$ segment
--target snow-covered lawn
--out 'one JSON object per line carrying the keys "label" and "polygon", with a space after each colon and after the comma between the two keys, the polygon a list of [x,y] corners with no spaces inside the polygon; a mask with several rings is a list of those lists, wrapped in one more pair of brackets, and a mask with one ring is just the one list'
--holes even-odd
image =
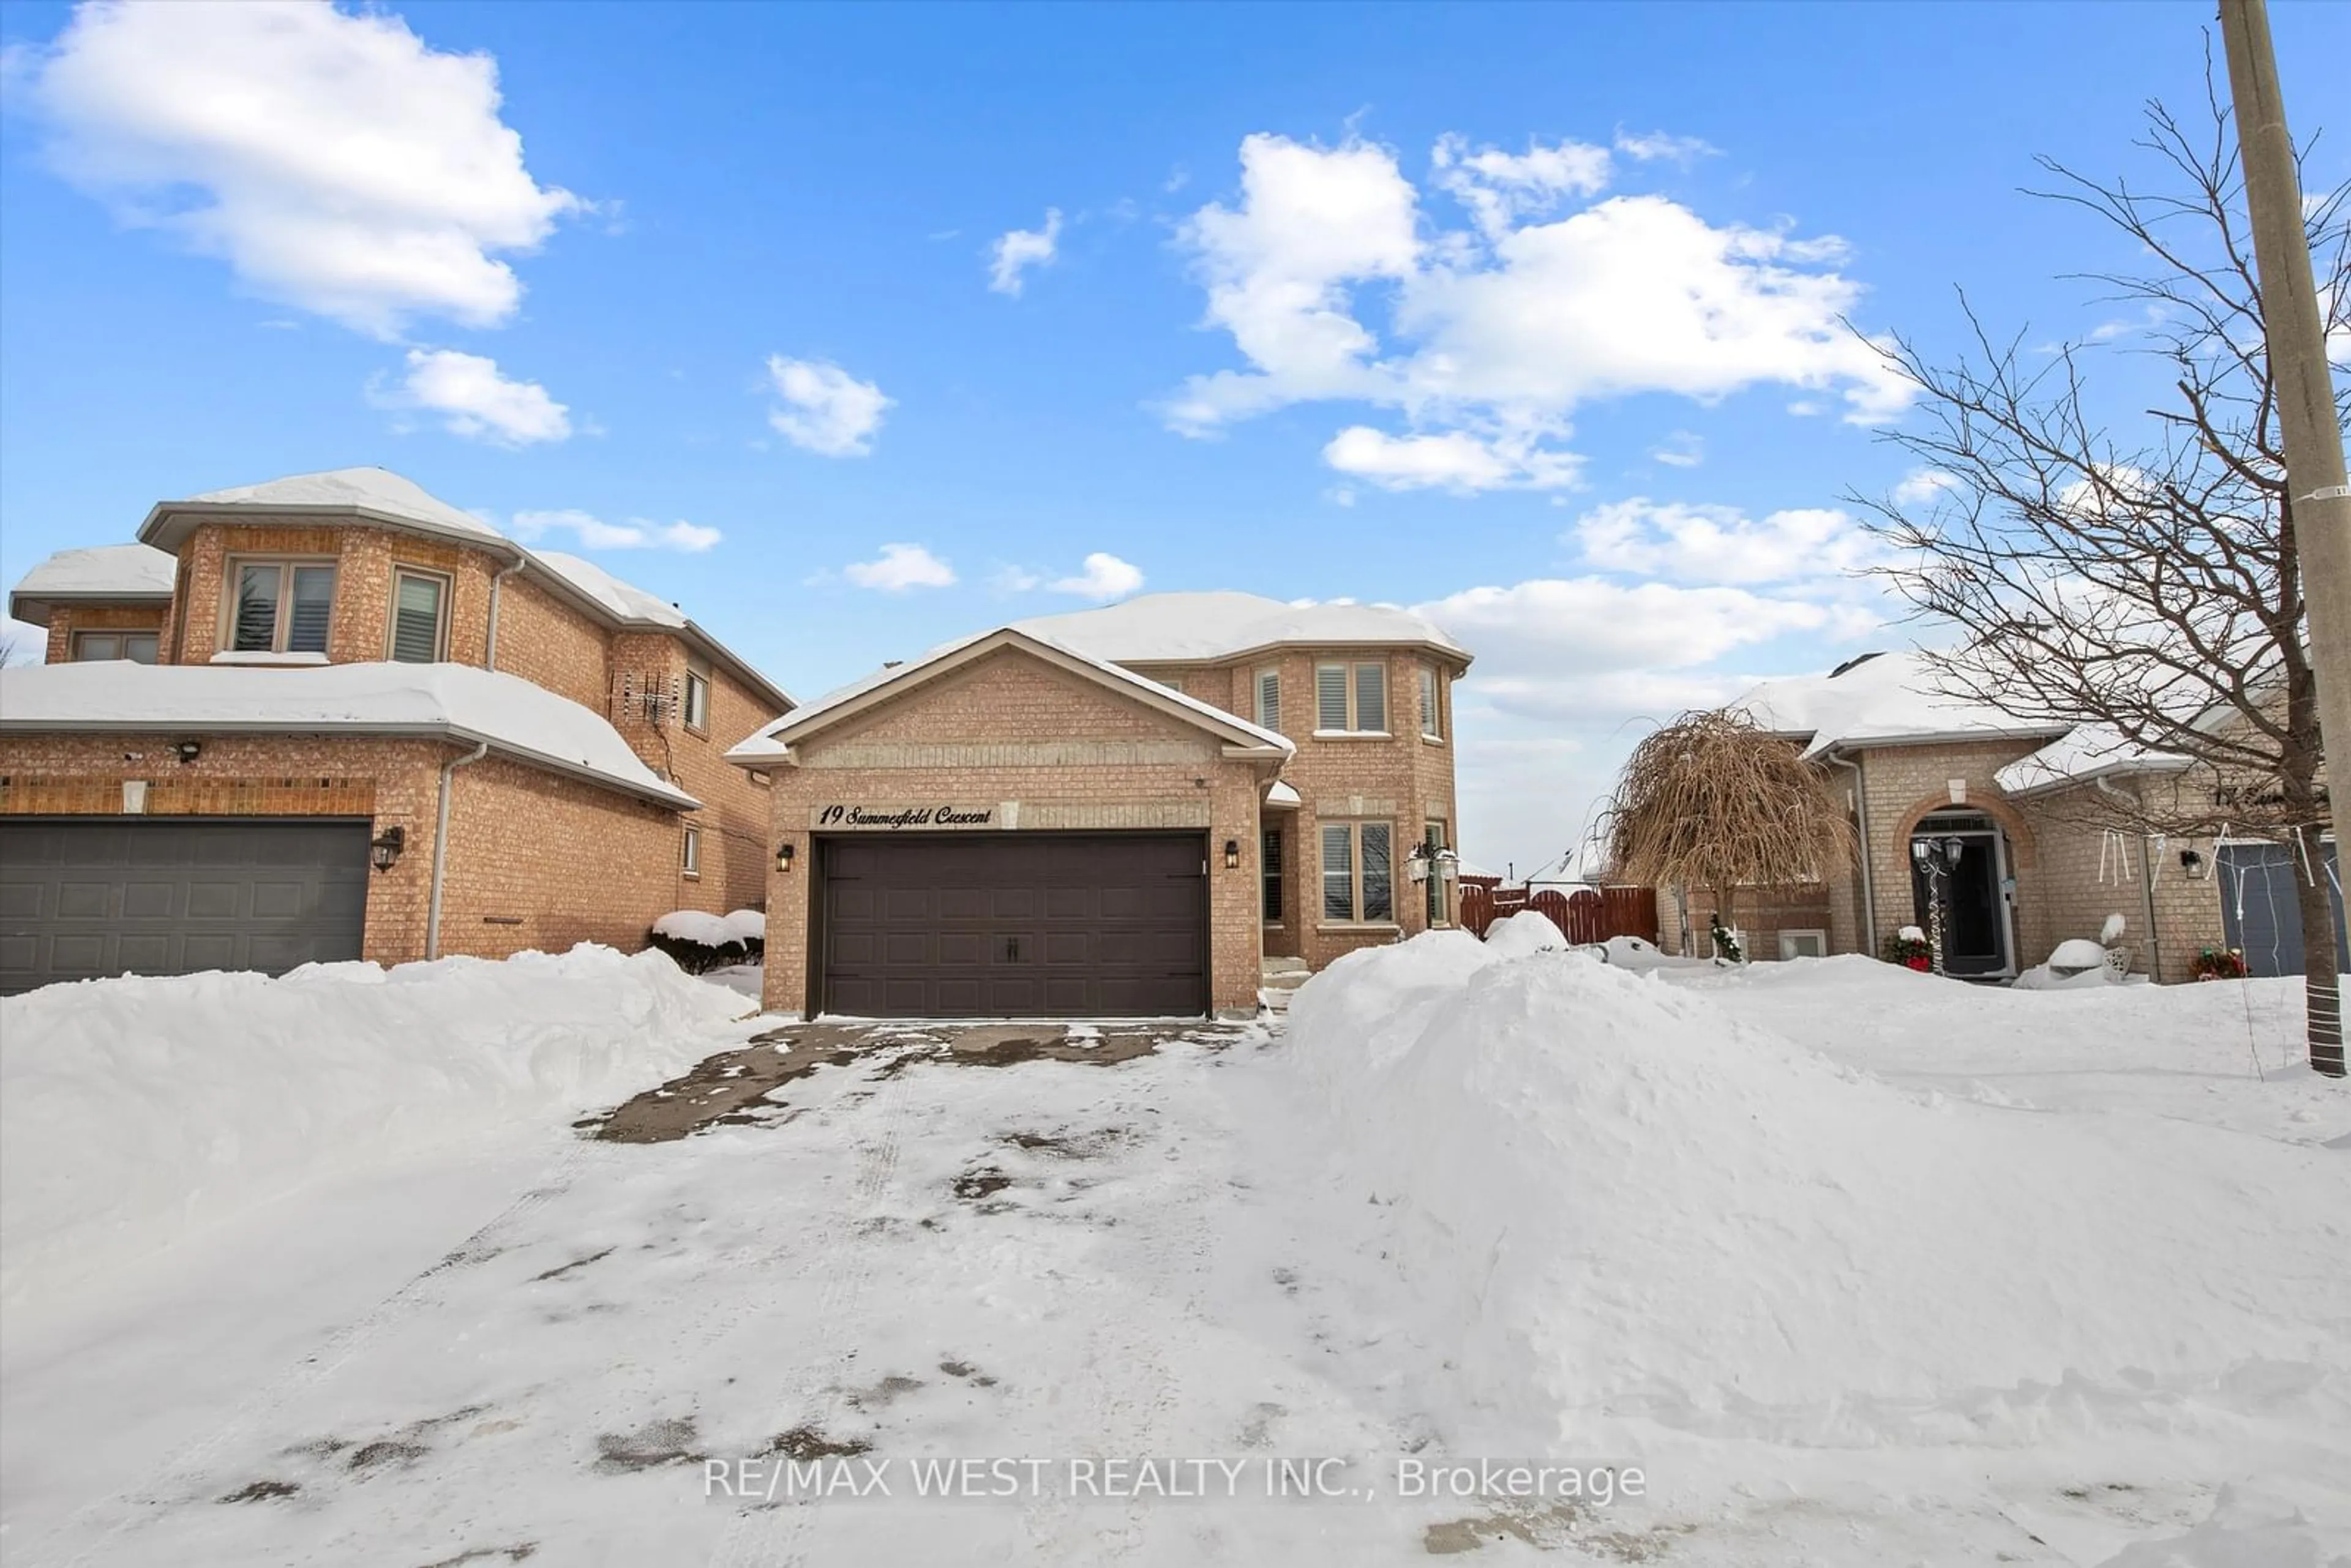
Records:
{"label": "snow-covered lawn", "polygon": [[[342,1083],[414,1102],[443,1135],[413,1139],[339,1113],[329,1143],[260,1142],[271,1176],[181,1208],[58,1185],[57,1218],[8,1217],[6,1264],[30,1282],[0,1317],[0,1552],[10,1563],[1404,1563],[1465,1550],[1487,1561],[1769,1564],[2334,1565],[2351,1538],[2351,1095],[2291,1063],[2300,1004],[2292,982],[2031,993],[1979,990],[1860,960],[1635,973],[1577,956],[1444,935],[1350,958],[1300,991],[1286,1030],[1170,1027],[1145,1042],[1114,1030],[777,1030],[727,988],[590,955],[390,977],[423,992],[569,963],[571,1000],[422,1002],[392,1031],[418,1069],[365,1068],[368,1007],[308,1015]],[[165,1162],[235,1167],[209,1124],[256,1137],[147,988],[198,982],[111,982],[0,1004],[0,1141],[14,1187],[26,1074],[136,1034],[147,1054],[106,1061]],[[1593,1507],[1501,1495],[1399,1497],[1399,1465],[1484,1460],[1642,1468],[1646,1495]],[[716,1056],[669,1103],[720,1095],[692,1136],[632,1144],[576,1136],[571,1120]],[[450,1061],[529,1021],[536,1060],[631,1062],[634,1082],[573,1069],[515,1075],[497,1117]],[[1246,1462],[1149,1472],[1227,1497],[1074,1496],[1068,1460],[1116,1456]],[[920,1457],[1049,1460],[1000,1500],[913,1497]],[[893,1493],[790,1501],[792,1456],[859,1483],[875,1465]],[[253,984],[238,1007],[290,1046],[299,978]],[[1347,1496],[1265,1499],[1269,1458]],[[80,1234],[115,1246],[78,1270],[54,1263]],[[119,1134],[81,1172],[142,1158]],[[124,1261],[123,1235],[174,1244]],[[781,1082],[737,1108],[727,1084]]]}

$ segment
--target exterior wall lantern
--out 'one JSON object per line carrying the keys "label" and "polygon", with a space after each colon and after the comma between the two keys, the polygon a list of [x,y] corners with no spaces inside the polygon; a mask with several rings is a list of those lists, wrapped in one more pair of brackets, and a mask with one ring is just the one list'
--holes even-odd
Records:
{"label": "exterior wall lantern", "polygon": [[1457,852],[1449,848],[1437,851],[1436,858],[1441,877],[1447,882],[1457,881],[1459,874],[1459,858]]}
{"label": "exterior wall lantern", "polygon": [[1239,865],[1239,847],[1237,840],[1228,839],[1224,845],[1224,865],[1228,870],[1238,869]]}
{"label": "exterior wall lantern", "polygon": [[1406,873],[1408,881],[1414,883],[1426,883],[1430,873],[1432,858],[1429,847],[1425,841],[1414,845],[1407,857]]}
{"label": "exterior wall lantern", "polygon": [[174,748],[180,761],[184,765],[193,763],[201,754],[204,743],[197,739],[190,738],[176,742]]}
{"label": "exterior wall lantern", "polygon": [[789,873],[792,868],[795,857],[795,846],[791,841],[786,841],[778,845],[776,855],[776,866],[778,873]]}
{"label": "exterior wall lantern", "polygon": [[372,867],[379,872],[390,871],[405,849],[404,826],[395,824],[387,828],[370,842],[370,858]]}
{"label": "exterior wall lantern", "polygon": [[2179,853],[2179,862],[2185,874],[2191,878],[2201,879],[2209,873],[2209,866],[2203,855],[2194,849],[2183,849]]}

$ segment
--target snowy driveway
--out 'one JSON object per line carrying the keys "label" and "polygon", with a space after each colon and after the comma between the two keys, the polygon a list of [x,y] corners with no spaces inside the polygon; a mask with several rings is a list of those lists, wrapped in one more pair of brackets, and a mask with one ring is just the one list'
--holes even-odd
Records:
{"label": "snowy driveway", "polygon": [[[1466,1551],[1481,1562],[1748,1565],[2310,1563],[2351,1518],[2325,1481],[2349,1453],[2339,1322],[2265,1297],[2338,1298],[2346,1111],[2337,1091],[2278,1064],[2291,988],[2156,993],[2090,999],[1975,992],[1856,962],[1635,985],[1551,955],[1427,988],[1320,992],[1321,1056],[1260,1028],[968,1029],[684,1023],[658,1060],[701,1064],[604,1115],[351,1169],[254,1207],[43,1315],[1,1313],[0,1553],[11,1563],[180,1564],[1411,1563]],[[1601,1508],[1473,1496],[1399,1497],[1399,1465],[1526,1454],[1495,1441],[1531,1383],[1477,1374],[1522,1365],[1554,1380],[1537,1413],[1609,1438],[1538,1458],[1646,1463],[1653,1495]],[[2098,1359],[2139,1317],[2224,1367],[2219,1377],[2116,1371]],[[1484,1021],[1424,1052],[1418,1086],[1374,1068],[1375,1038],[1413,1010]],[[2162,1186],[2217,1217],[2192,1250],[2133,1239],[2140,1214],[2116,1184]],[[920,1460],[1015,1461],[1008,1496],[918,1497]],[[1909,1275],[1955,1255],[1963,1301],[1927,1333]],[[2005,1162],[2054,1147],[2075,1192],[2053,1207]],[[1911,1214],[1956,1213],[2011,1192],[1977,1234],[1912,1233]],[[1207,1472],[1209,1461],[1301,1466],[1313,1495],[1269,1498],[1266,1471]],[[1162,1464],[1079,1489],[1072,1464],[1149,1458]],[[1365,1119],[1330,1089],[1381,1081]],[[1756,1301],[1773,1303],[1765,1339],[1734,1339]],[[2058,1308],[2037,1273],[2078,1257]],[[1900,1206],[1874,1195],[1907,1171]]]}
{"label": "snowy driveway", "polygon": [[[1416,1521],[1328,1502],[1206,1505],[1040,1494],[1003,1502],[840,1496],[789,1506],[725,1496],[705,1462],[825,1457],[1326,1454],[1394,1451],[1398,1433],[1318,1375],[1330,1304],[1266,1245],[1288,1223],[1241,1170],[1226,1079],[1268,1047],[1258,1030],[850,1030],[803,1025],[743,1044],[506,1177],[512,1201],[445,1241],[445,1254],[319,1337],[256,1353],[230,1396],[158,1349],[143,1399],[193,1403],[169,1447],[67,1445],[103,1474],[12,1453],[11,1563],[798,1563],[1358,1560],[1423,1555]],[[70,1430],[73,1406],[123,1392],[91,1385],[126,1352],[103,1325],[12,1361],[14,1426]],[[396,1210],[399,1192],[370,1193],[363,1212]],[[335,1242],[363,1253],[363,1228]]]}

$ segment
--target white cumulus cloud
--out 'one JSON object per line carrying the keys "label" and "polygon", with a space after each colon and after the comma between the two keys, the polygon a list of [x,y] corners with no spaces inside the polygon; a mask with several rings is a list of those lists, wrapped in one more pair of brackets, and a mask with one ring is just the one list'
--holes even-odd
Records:
{"label": "white cumulus cloud", "polygon": [[851,563],[841,569],[841,575],[857,587],[896,593],[918,588],[940,588],[951,586],[958,580],[950,565],[920,544],[895,542],[884,544],[875,560]]}
{"label": "white cumulus cloud", "polygon": [[1348,401],[1396,411],[1406,428],[1387,434],[1358,423],[1324,447],[1326,461],[1382,483],[1469,489],[1569,484],[1576,458],[1560,447],[1574,409],[1587,402],[1667,392],[1706,403],[1764,383],[1842,398],[1849,419],[1870,423],[1898,413],[1913,392],[1847,325],[1863,289],[1839,270],[1843,243],[1707,219],[1658,194],[1614,194],[1562,214],[1553,209],[1598,194],[1608,178],[1608,150],[1576,143],[1536,144],[1518,154],[1443,140],[1432,159],[1433,184],[1468,205],[1470,226],[1447,229],[1430,219],[1392,151],[1356,140],[1328,149],[1260,132],[1242,141],[1239,201],[1202,206],[1180,231],[1207,296],[1207,322],[1229,333],[1245,366],[1191,377],[1162,408],[1172,428],[1199,435],[1283,405]]}
{"label": "white cumulus cloud", "polygon": [[1552,489],[1574,485],[1582,460],[1572,455],[1537,448],[1531,433],[1490,439],[1464,431],[1399,436],[1358,424],[1341,431],[1323,450],[1324,460],[1336,470],[1393,490],[1442,488],[1463,494],[1495,488]]}
{"label": "white cumulus cloud", "polygon": [[172,4],[82,4],[56,42],[20,66],[26,105],[45,127],[47,161],[69,182],[107,202],[121,221],[161,229],[225,262],[254,291],[386,338],[413,316],[438,316],[476,327],[497,325],[517,310],[522,286],[504,256],[537,249],[560,217],[587,206],[568,191],[540,184],[525,166],[521,137],[501,120],[496,66],[491,56],[434,51],[397,15],[343,11],[322,0],[177,0]]}
{"label": "white cumulus cloud", "polygon": [[506,446],[563,441],[573,434],[568,406],[555,401],[539,383],[507,377],[491,358],[445,350],[411,350],[406,356],[407,371],[396,388],[377,397],[384,406],[436,414],[450,433]]}
{"label": "white cumulus cloud", "polygon": [[1062,225],[1062,214],[1058,208],[1048,208],[1043,226],[1037,230],[1011,230],[999,236],[990,248],[990,290],[1018,298],[1022,290],[1026,270],[1050,266],[1057,257],[1058,237]]}
{"label": "white cumulus cloud", "polygon": [[1874,558],[1874,540],[1851,515],[1833,508],[1788,508],[1752,519],[1736,507],[1656,501],[1638,497],[1598,507],[1580,517],[1566,539],[1579,545],[1587,561],[1604,570],[1705,583],[1771,583],[1845,574],[1865,565]]}
{"label": "white cumulus cloud", "polygon": [[720,529],[680,520],[664,524],[639,517],[613,524],[580,509],[559,508],[517,511],[509,521],[509,532],[525,542],[533,542],[557,531],[569,531],[582,548],[591,549],[658,549],[697,554],[716,546],[724,537]]}
{"label": "white cumulus cloud", "polygon": [[766,364],[774,392],[782,402],[769,411],[769,424],[796,446],[828,456],[861,456],[869,455],[884,413],[894,403],[873,382],[861,382],[833,362],[771,355]]}
{"label": "white cumulus cloud", "polygon": [[1144,574],[1134,565],[1106,552],[1091,552],[1084,558],[1081,573],[1055,580],[1049,585],[1053,591],[1102,601],[1124,597],[1136,591],[1144,582]]}
{"label": "white cumulus cloud", "polygon": [[1891,497],[1897,505],[1914,507],[1926,506],[1959,484],[1958,477],[1948,471],[1922,467],[1908,474],[1893,487]]}

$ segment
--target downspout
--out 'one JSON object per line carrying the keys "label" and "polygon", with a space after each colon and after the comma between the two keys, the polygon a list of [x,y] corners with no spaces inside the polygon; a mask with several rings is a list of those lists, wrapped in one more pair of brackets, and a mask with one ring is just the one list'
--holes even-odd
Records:
{"label": "downspout", "polygon": [[1864,926],[1863,951],[1871,956],[1876,956],[1878,936],[1875,912],[1873,862],[1866,800],[1866,776],[1859,760],[1848,758],[1833,747],[1823,757],[1832,765],[1850,770],[1854,777],[1854,796],[1860,844],[1860,890]]}
{"label": "downspout", "polygon": [[[2148,847],[2148,837],[2143,831],[2139,833],[2141,856],[2143,910],[2147,925],[2149,956],[2148,974],[2151,983],[2161,984],[2161,950],[2153,896],[2154,862]],[[2137,797],[2114,786],[2107,778],[2102,776],[2093,780],[2101,793],[2126,803],[2137,812],[2144,810],[2143,802]]]}
{"label": "downspout", "polygon": [[494,672],[496,667],[496,650],[499,623],[500,588],[506,579],[523,570],[527,563],[526,559],[518,559],[509,566],[494,574],[490,587],[486,638],[485,668]]}
{"label": "downspout", "polygon": [[438,959],[453,777],[456,768],[482,760],[488,749],[488,741],[483,741],[469,754],[451,758],[441,768],[424,955],[427,960]]}

